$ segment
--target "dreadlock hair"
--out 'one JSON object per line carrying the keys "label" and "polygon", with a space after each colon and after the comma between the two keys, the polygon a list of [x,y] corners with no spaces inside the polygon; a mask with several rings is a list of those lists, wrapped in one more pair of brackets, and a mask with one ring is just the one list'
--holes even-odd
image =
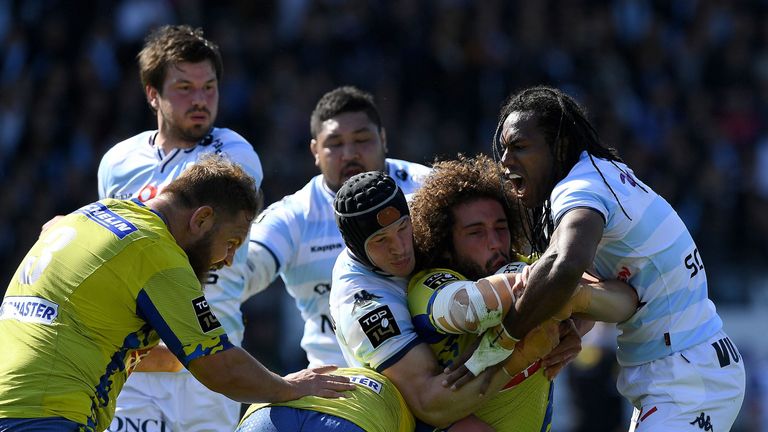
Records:
{"label": "dreadlock hair", "polygon": [[[551,187],[563,179],[577,162],[582,151],[586,151],[595,167],[613,194],[625,214],[629,217],[618,198],[595,163],[593,157],[604,159],[612,162],[618,169],[623,171],[615,162],[623,162],[615,148],[604,145],[600,140],[598,133],[589,121],[585,110],[571,97],[561,90],[545,86],[538,86],[525,89],[512,96],[504,103],[493,139],[493,155],[499,161],[505,146],[501,139],[504,121],[512,112],[526,112],[534,114],[538,125],[552,153],[555,165]],[[542,253],[548,245],[548,238],[554,229],[549,199],[539,206],[528,209],[521,208],[520,217],[527,228],[525,231],[534,253]]]}
{"label": "dreadlock hair", "polygon": [[485,198],[497,201],[501,204],[509,224],[512,252],[520,252],[524,238],[521,225],[514,223],[519,212],[516,199],[502,174],[501,164],[482,154],[470,159],[460,153],[457,160],[434,161],[432,172],[413,196],[410,204],[414,238],[414,246],[417,257],[417,262],[425,268],[445,267],[452,268],[453,264],[446,259],[445,252],[455,250],[452,239],[452,231],[455,221],[452,209],[459,205]]}

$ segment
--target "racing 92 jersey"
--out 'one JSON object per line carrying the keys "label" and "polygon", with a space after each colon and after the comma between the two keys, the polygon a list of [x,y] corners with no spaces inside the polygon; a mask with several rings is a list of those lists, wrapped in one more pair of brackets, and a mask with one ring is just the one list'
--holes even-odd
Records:
{"label": "racing 92 jersey", "polygon": [[[330,317],[329,304],[333,266],[344,247],[344,242],[334,219],[333,202],[335,195],[325,184],[322,175],[317,175],[300,190],[269,206],[260,216],[252,227],[249,248],[249,266],[252,271],[247,294],[252,295],[264,289],[278,275],[283,279],[288,293],[293,297],[305,323],[301,346],[306,352],[311,367],[327,364],[344,365],[344,359],[337,343]],[[422,165],[395,159],[386,159],[386,171],[396,182],[405,194],[411,194],[420,186],[430,169]]]}
{"label": "racing 92 jersey", "polygon": [[[99,197],[120,199],[137,198],[144,202],[156,196],[162,188],[176,178],[188,167],[196,162],[201,155],[211,153],[221,154],[236,162],[256,181],[256,185],[260,187],[263,177],[262,167],[258,156],[250,143],[234,131],[224,128],[213,128],[210,133],[193,147],[186,149],[177,148],[166,154],[153,143],[158,131],[146,131],[117,144],[104,155],[98,168],[98,181]],[[240,308],[242,291],[245,284],[247,267],[246,263],[247,251],[244,247],[237,250],[232,266],[210,272],[205,284],[206,295],[214,311],[234,343],[239,345],[242,340],[244,328]]]}
{"label": "racing 92 jersey", "polygon": [[642,307],[627,321],[618,324],[619,331],[617,357],[620,364],[626,366],[642,364],[705,342],[722,328],[722,321],[708,295],[707,279],[702,259],[692,237],[683,222],[668,202],[635,177],[633,172],[624,164],[589,156],[583,151],[579,160],[564,179],[555,186],[551,195],[552,214],[556,224],[570,210],[576,208],[589,208],[599,213],[605,221],[603,236],[597,248],[594,260],[594,272],[602,279],[619,279],[625,281],[637,291]]}

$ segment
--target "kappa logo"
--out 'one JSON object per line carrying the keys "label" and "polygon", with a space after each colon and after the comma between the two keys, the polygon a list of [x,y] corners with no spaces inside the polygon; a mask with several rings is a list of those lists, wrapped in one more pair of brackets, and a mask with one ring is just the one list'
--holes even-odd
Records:
{"label": "kappa logo", "polygon": [[345,246],[341,243],[335,243],[331,244],[318,246],[311,246],[310,248],[310,252],[312,253],[321,252],[332,251],[337,249],[341,249]]}
{"label": "kappa logo", "polygon": [[358,320],[364,332],[371,343],[374,349],[381,345],[385,341],[390,338],[401,334],[399,328],[391,311],[388,306],[384,305],[368,313]]}
{"label": "kappa logo", "polygon": [[205,333],[218,328],[222,326],[211,309],[205,297],[202,296],[191,301],[200,326],[202,330]]}
{"label": "kappa logo", "polygon": [[431,275],[424,281],[424,285],[430,289],[435,290],[446,284],[446,283],[460,280],[457,276],[451,273],[447,272],[439,272]]}
{"label": "kappa logo", "polygon": [[701,429],[708,432],[713,431],[713,427],[711,423],[711,418],[703,412],[689,424],[698,426]]}
{"label": "kappa logo", "polygon": [[365,307],[369,303],[376,299],[381,299],[382,297],[368,292],[365,290],[361,290],[361,291],[354,293],[354,308],[361,307]]}

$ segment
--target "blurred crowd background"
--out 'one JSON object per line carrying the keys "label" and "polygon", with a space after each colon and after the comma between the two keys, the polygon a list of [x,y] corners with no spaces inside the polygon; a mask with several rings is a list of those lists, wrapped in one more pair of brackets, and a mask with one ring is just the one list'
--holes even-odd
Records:
{"label": "blurred crowd background", "polygon": [[[604,141],[616,147],[637,175],[672,203],[692,231],[706,266],[710,292],[748,363],[749,388],[737,429],[747,431],[768,431],[768,351],[757,329],[768,326],[768,1],[509,0],[266,0],[262,1],[144,0],[102,1],[0,0],[0,183],[3,188],[0,209],[0,295],[43,223],[56,214],[66,213],[96,199],[96,168],[101,157],[114,143],[156,126],[140,85],[135,59],[147,30],[164,23],[186,23],[204,29],[207,37],[220,45],[224,60],[218,126],[233,128],[252,143],[261,158],[265,175],[263,187],[269,203],[298,189],[317,173],[309,149],[309,116],[319,96],[338,85],[353,84],[374,94],[383,114],[391,156],[428,164],[435,158],[489,151],[501,104],[509,94],[526,85],[547,84],[561,87],[585,105]],[[249,348],[275,370],[288,372],[304,365],[303,353],[298,347],[299,317],[278,286],[246,302]],[[575,389],[564,396],[568,415],[556,415],[556,430],[580,430],[581,408],[593,392],[584,388],[600,376],[580,376],[575,366],[559,387]],[[601,375],[611,374],[615,361],[606,362]],[[621,408],[610,409],[596,401],[604,416]]]}

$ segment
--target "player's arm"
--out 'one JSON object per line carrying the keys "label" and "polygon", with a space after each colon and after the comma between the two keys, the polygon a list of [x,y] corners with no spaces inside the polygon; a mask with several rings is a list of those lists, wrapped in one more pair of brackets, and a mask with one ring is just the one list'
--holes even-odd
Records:
{"label": "player's arm", "polygon": [[279,264],[276,256],[268,247],[257,241],[251,240],[248,245],[247,265],[249,274],[247,278],[244,290],[241,296],[243,300],[261,292],[268,287],[271,282],[276,278]]}
{"label": "player's arm", "polygon": [[199,357],[191,361],[188,368],[196,378],[209,389],[222,394],[234,400],[245,403],[268,402],[281,402],[295,399],[308,395],[334,398],[343,396],[343,391],[355,390],[355,385],[344,377],[326,374],[335,370],[336,366],[326,366],[302,371],[282,377],[270,371],[244,350],[238,347],[232,348],[209,355]]}
{"label": "player's arm", "polygon": [[424,422],[439,427],[445,427],[469,415],[494,395],[509,381],[509,377],[501,369],[485,372],[491,375],[491,382],[484,394],[479,394],[486,385],[485,374],[471,381],[460,389],[454,391],[449,388],[444,387],[442,383],[445,377],[440,371],[433,353],[427,344],[421,343],[412,348],[397,362],[381,372],[395,384],[403,396],[414,415]]}
{"label": "player's arm", "polygon": [[440,287],[432,295],[430,318],[436,327],[444,333],[457,334],[471,333],[478,334],[483,333],[489,328],[499,325],[506,314],[515,304],[515,296],[512,290],[517,280],[514,273],[493,275],[476,281],[461,281],[451,282]]}
{"label": "player's arm", "polygon": [[132,372],[177,372],[183,369],[183,365],[177,358],[164,344],[160,344],[145,352],[136,354],[140,359],[136,365]]}
{"label": "player's arm", "polygon": [[291,265],[291,261],[301,243],[301,234],[304,224],[304,219],[297,212],[290,199],[285,198],[282,200],[274,203],[261,213],[251,227],[248,246],[247,265],[248,272],[244,291],[240,298],[244,300],[266,289],[279,273]]}
{"label": "player's arm", "polygon": [[561,310],[572,296],[583,274],[593,261],[597,246],[602,236],[604,224],[603,216],[596,211],[588,208],[575,208],[563,216],[554,232],[549,246],[542,256],[530,270],[525,291],[516,304],[517,313],[508,313],[504,320],[504,326],[513,337],[520,338],[541,323]]}
{"label": "player's arm", "polygon": [[572,316],[579,318],[593,321],[620,322],[627,320],[636,312],[639,302],[637,292],[628,284],[619,280],[609,280],[587,283],[582,279],[572,297],[565,306],[556,316],[562,319]]}

